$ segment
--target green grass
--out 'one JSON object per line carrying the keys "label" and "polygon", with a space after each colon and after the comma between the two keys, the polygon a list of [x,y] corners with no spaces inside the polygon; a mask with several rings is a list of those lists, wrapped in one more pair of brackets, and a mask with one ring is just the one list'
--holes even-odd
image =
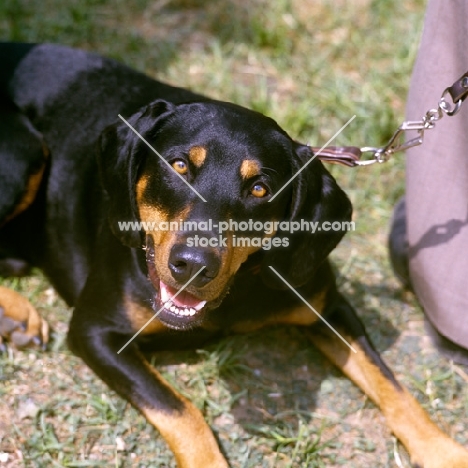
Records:
{"label": "green grass", "polygon": [[[9,40],[58,42],[107,54],[153,76],[225,100],[231,100],[273,116],[293,137],[316,146],[325,143],[352,115],[358,116],[335,143],[362,146],[382,146],[404,118],[405,99],[422,25],[425,1],[358,0],[223,1],[181,0],[167,1],[51,0],[4,0],[0,6],[0,36]],[[233,467],[393,467],[393,441],[378,410],[311,347],[299,329],[273,329],[252,335],[230,338],[202,350],[180,353],[164,353],[156,359],[165,377],[200,408],[219,437]],[[174,467],[173,459],[161,438],[138,413],[101,383],[64,345],[70,313],[39,273],[30,279],[2,281],[27,295],[54,326],[52,349],[46,353],[11,351],[0,359],[0,451],[9,455],[2,467]],[[340,271],[339,286],[359,311],[374,342],[400,378],[446,431],[468,444],[468,393],[465,373],[436,354],[424,334],[422,314],[413,297],[403,293],[393,277],[387,260],[386,237],[393,204],[404,191],[404,156],[399,155],[387,164],[360,169],[332,168],[333,173],[354,202],[357,231],[349,234],[332,256]]]}

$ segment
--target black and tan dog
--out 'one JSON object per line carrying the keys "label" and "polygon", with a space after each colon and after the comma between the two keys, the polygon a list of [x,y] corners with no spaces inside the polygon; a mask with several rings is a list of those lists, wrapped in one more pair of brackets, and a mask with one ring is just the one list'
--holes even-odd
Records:
{"label": "black and tan dog", "polygon": [[[263,245],[252,241],[260,234],[250,227],[241,234],[249,241],[238,246],[233,228],[220,235],[216,227],[227,220],[266,222],[304,220],[317,222],[350,220],[351,203],[319,161],[313,160],[285,189],[281,188],[313,155],[308,147],[294,142],[273,120],[235,105],[211,100],[158,82],[109,59],[81,51],[53,45],[0,44],[0,256],[0,271],[4,276],[24,273],[29,264],[41,268],[67,303],[75,307],[69,333],[69,347],[87,363],[99,377],[142,412],[167,441],[181,468],[225,467],[229,466],[201,413],[163,380],[138,351],[143,343],[157,349],[198,346],[207,339],[230,332],[247,332],[272,324],[304,325],[311,340],[381,408],[393,433],[406,445],[415,466],[427,468],[468,468],[468,452],[441,432],[409,393],[398,382],[371,345],[353,309],[337,291],[327,256],[343,236],[343,232],[261,232]],[[21,346],[47,341],[47,326],[29,303],[3,287],[0,291],[0,328],[3,338]],[[268,267],[272,266],[358,351],[354,354]],[[197,226],[213,222],[209,230],[154,229],[150,226],[186,222]],[[149,222],[140,229],[123,229],[125,222]],[[139,134],[118,118],[120,113]],[[196,245],[192,240],[197,236],[206,240]],[[140,136],[159,152],[158,156]]]}

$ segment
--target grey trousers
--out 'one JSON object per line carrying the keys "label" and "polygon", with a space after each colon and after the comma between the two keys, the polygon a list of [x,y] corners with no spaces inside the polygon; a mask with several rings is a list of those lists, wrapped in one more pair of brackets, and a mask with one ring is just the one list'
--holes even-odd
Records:
{"label": "grey trousers", "polygon": [[[468,98],[458,114],[452,117],[445,116],[439,121],[434,129],[426,131],[423,145],[407,151],[406,200],[410,276],[414,290],[429,320],[440,333],[462,347],[468,348]],[[437,106],[442,91],[468,70],[468,0],[429,0],[422,39],[414,69],[408,99],[407,120],[420,120],[427,110]]]}

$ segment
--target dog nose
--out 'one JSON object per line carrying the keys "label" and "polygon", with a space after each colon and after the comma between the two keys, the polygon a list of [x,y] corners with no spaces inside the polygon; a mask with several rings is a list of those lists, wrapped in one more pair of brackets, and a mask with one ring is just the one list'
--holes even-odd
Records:
{"label": "dog nose", "polygon": [[205,267],[196,277],[191,284],[198,287],[201,287],[208,283],[218,275],[220,267],[220,261],[217,255],[213,252],[207,249],[190,247],[184,244],[175,244],[171,250],[169,258],[169,268],[174,279],[180,283],[184,283],[190,280],[200,269],[203,265]]}

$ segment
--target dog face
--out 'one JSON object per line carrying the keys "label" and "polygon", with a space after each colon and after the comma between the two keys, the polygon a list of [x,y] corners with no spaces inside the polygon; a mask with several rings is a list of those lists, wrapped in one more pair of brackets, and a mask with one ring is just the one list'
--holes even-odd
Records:
{"label": "dog face", "polygon": [[[107,129],[101,137],[99,161],[103,184],[109,196],[109,218],[114,234],[126,245],[136,248],[146,245],[148,275],[155,289],[154,308],[161,311],[157,317],[172,328],[185,329],[202,323],[207,311],[219,306],[237,272],[250,255],[258,252],[260,270],[264,281],[272,287],[280,287],[267,266],[272,265],[295,286],[304,284],[342,236],[342,232],[311,235],[308,231],[280,238],[279,223],[285,220],[329,221],[348,220],[351,213],[350,202],[318,160],[314,161],[289,184],[285,185],[313,155],[308,148],[294,142],[272,119],[229,103],[206,102],[177,105],[158,100],[130,118],[130,124],[157,150],[157,154],[125,124],[117,124]],[[121,232],[118,228],[118,221],[142,221],[141,230]],[[181,293],[177,292],[190,281]],[[276,237],[280,242],[271,242]]]}

